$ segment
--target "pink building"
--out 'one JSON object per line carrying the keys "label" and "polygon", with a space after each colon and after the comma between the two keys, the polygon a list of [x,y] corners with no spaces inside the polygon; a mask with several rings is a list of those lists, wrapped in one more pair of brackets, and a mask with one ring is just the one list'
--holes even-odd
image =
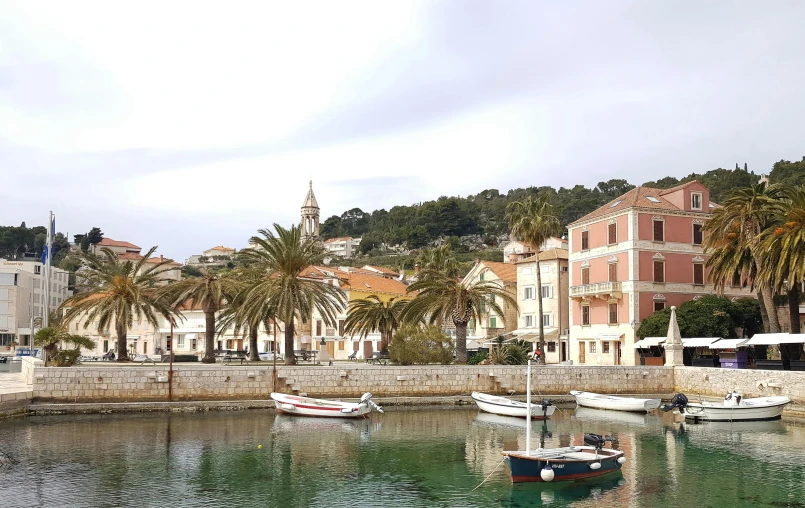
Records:
{"label": "pink building", "polygon": [[[670,189],[636,188],[569,225],[570,258],[570,357],[576,364],[609,365],[634,365],[640,363],[640,355],[634,348],[635,332],[641,320],[667,306],[677,306],[700,295],[716,293],[709,279],[702,247],[702,225],[717,205],[709,201],[709,190],[696,180]],[[739,287],[727,287],[724,295],[731,297],[753,296]]]}

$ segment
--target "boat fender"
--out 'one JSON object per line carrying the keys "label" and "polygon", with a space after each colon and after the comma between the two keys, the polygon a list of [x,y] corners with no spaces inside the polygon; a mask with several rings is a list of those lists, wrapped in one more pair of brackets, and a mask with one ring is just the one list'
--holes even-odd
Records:
{"label": "boat fender", "polygon": [[594,462],[589,465],[590,469],[595,470],[597,470],[601,468],[601,463],[599,462]]}
{"label": "boat fender", "polygon": [[550,482],[554,480],[555,474],[553,470],[547,462],[545,466],[541,471],[540,474],[541,479],[546,482]]}
{"label": "boat fender", "polygon": [[623,456],[622,456],[617,459],[618,464],[624,464],[626,462],[626,458]]}

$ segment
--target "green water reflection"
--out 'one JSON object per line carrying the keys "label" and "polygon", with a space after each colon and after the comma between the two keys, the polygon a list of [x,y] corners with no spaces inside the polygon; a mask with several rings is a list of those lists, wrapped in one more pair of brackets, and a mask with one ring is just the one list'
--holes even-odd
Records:
{"label": "green water reflection", "polygon": [[[326,506],[546,506],[731,507],[744,506],[805,507],[805,426],[781,421],[740,424],[681,425],[655,415],[643,416],[586,410],[559,414],[548,423],[549,434],[542,434],[546,446],[580,445],[583,432],[611,433],[628,459],[621,473],[583,483],[511,485],[499,451],[525,447],[524,422],[462,409],[390,409],[384,414],[373,414],[369,420],[351,421],[295,418],[267,411],[230,413],[79,416],[3,420],[0,424],[0,502],[0,506],[266,506],[289,507]],[[534,422],[534,446],[540,442],[542,424]],[[480,489],[471,490],[488,477]]]}

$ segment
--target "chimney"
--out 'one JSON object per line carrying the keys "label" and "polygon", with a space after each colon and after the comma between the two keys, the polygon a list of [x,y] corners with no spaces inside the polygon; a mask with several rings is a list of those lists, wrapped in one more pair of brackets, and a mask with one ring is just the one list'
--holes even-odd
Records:
{"label": "chimney", "polygon": [[160,262],[163,262],[164,261],[164,257],[161,253],[160,258]]}
{"label": "chimney", "polygon": [[420,267],[418,263],[416,264],[415,265],[415,273],[417,273],[417,275],[420,271]]}

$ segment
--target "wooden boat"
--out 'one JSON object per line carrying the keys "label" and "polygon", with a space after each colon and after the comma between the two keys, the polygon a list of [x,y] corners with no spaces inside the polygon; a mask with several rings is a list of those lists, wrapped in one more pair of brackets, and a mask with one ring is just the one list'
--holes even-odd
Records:
{"label": "wooden boat", "polygon": [[[472,392],[471,396],[478,406],[480,410],[489,413],[505,416],[509,416],[525,418],[528,414],[527,403],[512,400],[508,398],[486,394],[479,392]],[[549,418],[554,413],[556,408],[548,401],[543,401],[543,404],[532,404],[531,409],[531,418],[540,420]]]}
{"label": "wooden boat", "polygon": [[686,419],[697,421],[701,420],[714,421],[754,421],[771,420],[781,418],[784,407],[792,401],[786,396],[774,396],[746,399],[738,392],[729,392],[722,403],[701,401],[697,403],[689,402],[685,394],[675,394],[671,404],[664,407],[663,411],[668,411],[677,407]]}
{"label": "wooden boat", "polygon": [[373,409],[383,413],[382,408],[373,402],[371,393],[366,392],[357,403],[318,399],[278,393],[271,393],[271,397],[275,402],[275,406],[278,412],[302,416],[309,416],[339,418],[357,418],[370,413]]}
{"label": "wooden boat", "polygon": [[574,395],[576,401],[579,406],[599,409],[640,412],[647,412],[659,408],[661,403],[660,399],[646,399],[605,395],[588,392],[578,391],[571,391],[570,394]]}

